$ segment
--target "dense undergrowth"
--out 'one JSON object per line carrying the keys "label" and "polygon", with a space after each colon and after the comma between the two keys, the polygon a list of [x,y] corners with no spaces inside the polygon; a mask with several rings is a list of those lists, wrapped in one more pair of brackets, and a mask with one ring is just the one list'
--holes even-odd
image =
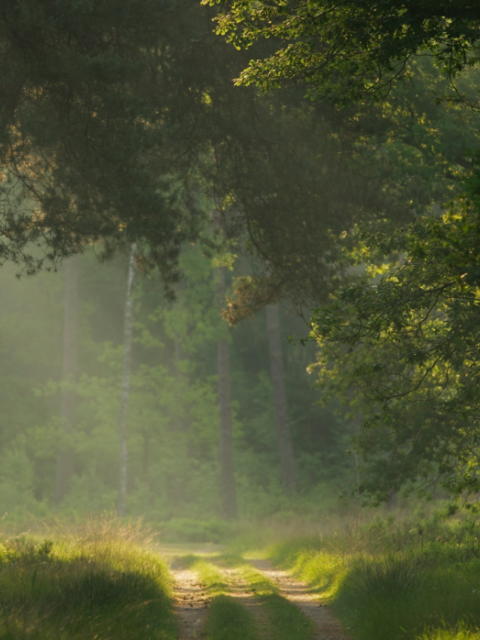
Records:
{"label": "dense undergrowth", "polygon": [[446,522],[437,515],[422,521],[407,519],[397,522],[392,518],[378,519],[362,526],[353,526],[343,532],[335,531],[330,534],[294,538],[275,543],[268,548],[267,554],[274,563],[291,570],[300,578],[304,580],[322,597],[329,600],[333,611],[355,640],[434,640],[457,638],[480,639],[480,529],[478,521],[470,517]]}
{"label": "dense undergrowth", "polygon": [[148,551],[144,541],[138,539],[139,529],[96,525],[80,530],[57,533],[50,539],[34,536],[3,537],[0,546],[0,640],[92,640],[92,638],[141,640],[172,640],[177,637],[177,626],[171,607],[171,585],[167,567],[158,555]]}

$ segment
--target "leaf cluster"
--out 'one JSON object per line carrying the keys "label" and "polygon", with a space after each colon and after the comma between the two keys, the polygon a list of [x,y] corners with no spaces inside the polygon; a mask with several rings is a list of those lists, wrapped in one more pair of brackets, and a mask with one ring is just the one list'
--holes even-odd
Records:
{"label": "leaf cluster", "polygon": [[250,61],[236,81],[241,85],[255,84],[266,90],[279,87],[286,80],[304,79],[310,86],[309,93],[314,98],[342,104],[360,101],[366,97],[383,98],[398,80],[408,76],[407,61],[421,51],[433,56],[449,77],[454,78],[457,73],[477,62],[480,31],[480,12],[477,6],[468,0],[453,3],[448,0],[401,0],[306,0],[262,2],[251,0],[206,0],[205,4],[221,4],[217,30],[238,48],[246,48],[258,41],[267,40],[271,42],[271,54]]}

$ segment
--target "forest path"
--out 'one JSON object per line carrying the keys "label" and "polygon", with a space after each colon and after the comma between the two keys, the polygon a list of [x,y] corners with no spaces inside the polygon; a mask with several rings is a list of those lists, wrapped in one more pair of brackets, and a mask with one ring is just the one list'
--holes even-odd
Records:
{"label": "forest path", "polygon": [[[216,559],[221,548],[217,545],[206,545],[195,547],[191,545],[163,545],[157,549],[168,562],[175,584],[174,609],[180,624],[179,640],[200,640],[207,616],[210,599],[207,588],[201,582],[196,572],[185,568],[178,556],[192,554],[214,564],[221,569],[230,585],[229,595],[243,605],[254,616],[262,640],[273,640],[268,613],[262,605],[261,601],[252,594],[252,590],[235,569],[228,568]],[[326,605],[320,603],[317,595],[313,593],[307,585],[295,579],[288,573],[275,567],[267,560],[249,559],[248,563],[278,587],[280,595],[296,606],[314,623],[315,629],[311,640],[351,640],[331,613]]]}

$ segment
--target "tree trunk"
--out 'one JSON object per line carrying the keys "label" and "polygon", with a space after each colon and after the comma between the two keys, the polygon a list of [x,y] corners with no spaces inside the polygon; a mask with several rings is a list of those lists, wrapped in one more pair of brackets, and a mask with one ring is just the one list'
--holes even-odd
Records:
{"label": "tree trunk", "polygon": [[125,309],[123,365],[118,432],[119,442],[119,483],[117,513],[119,517],[125,517],[126,513],[127,473],[128,457],[126,427],[130,380],[131,356],[133,316],[133,283],[135,272],[135,255],[136,245],[132,244],[129,267]]}
{"label": "tree trunk", "polygon": [[[220,475],[222,508],[223,516],[226,520],[237,518],[236,491],[234,473],[234,453],[233,448],[231,386],[230,351],[230,346],[228,340],[222,340],[217,343],[217,360],[218,392],[220,427]],[[226,291],[224,269],[220,267],[218,275],[217,293],[219,305],[224,303]]]}
{"label": "tree trunk", "polygon": [[285,384],[285,377],[281,338],[278,305],[269,305],[266,307],[267,325],[269,340],[270,365],[273,390],[280,464],[283,483],[288,495],[295,495],[297,491],[296,473],[291,434],[289,425]]}
{"label": "tree trunk", "polygon": [[[77,334],[78,312],[78,255],[73,255],[65,260],[64,327],[63,362],[63,381],[65,385],[62,391],[60,414],[62,427],[67,435],[71,433],[74,427],[76,396],[75,390],[71,385],[76,382],[77,368]],[[74,464],[74,452],[68,444],[58,454],[55,484],[54,503],[58,506],[68,493]]]}

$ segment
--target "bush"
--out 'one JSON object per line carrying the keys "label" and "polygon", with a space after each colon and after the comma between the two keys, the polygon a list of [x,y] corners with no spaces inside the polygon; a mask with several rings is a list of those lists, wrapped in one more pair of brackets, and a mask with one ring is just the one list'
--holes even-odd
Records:
{"label": "bush", "polygon": [[233,529],[232,525],[217,519],[212,519],[204,521],[196,520],[185,518],[178,518],[159,525],[161,532],[161,540],[168,542],[202,542],[221,543],[226,541],[233,535]]}

